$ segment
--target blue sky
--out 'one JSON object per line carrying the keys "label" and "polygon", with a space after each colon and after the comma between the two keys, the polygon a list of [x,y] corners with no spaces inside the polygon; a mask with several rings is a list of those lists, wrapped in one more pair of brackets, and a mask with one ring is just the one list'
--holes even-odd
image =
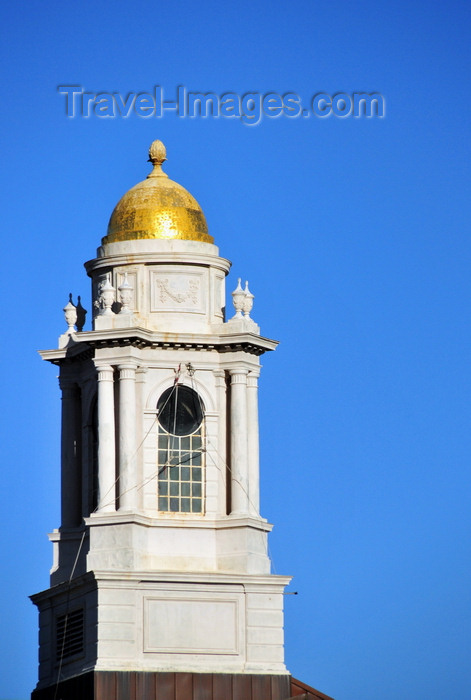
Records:
{"label": "blue sky", "polygon": [[[469,309],[471,253],[469,225],[470,6],[465,2],[325,2],[151,3],[85,2],[7,4],[2,11],[2,187],[3,389],[1,393],[3,458],[1,504],[4,517],[0,660],[0,700],[27,700],[36,682],[37,616],[26,596],[47,587],[52,551],[45,534],[59,525],[59,393],[55,368],[42,363],[35,350],[53,348],[65,328],[62,309],[72,291],[90,311],[90,289],[82,263],[94,256],[114,206],[123,193],[147,174],[147,147],[157,137],[167,143],[167,172],[198,198],[222,255],[234,261],[227,291],[234,289],[238,275],[248,280],[255,297],[253,316],[266,336],[282,341],[275,353],[264,356],[260,392],[262,460],[262,513],[276,526],[269,541],[275,572],[295,576],[291,588],[299,595],[286,597],[286,663],[293,675],[340,700],[469,699],[471,693],[470,438],[471,394]],[[76,84],[91,92],[149,92],[159,84],[171,100],[179,84],[193,91],[298,93],[306,105],[315,93],[380,92],[387,102],[384,119],[266,117],[255,127],[237,119],[181,118],[169,113],[162,118],[67,118],[58,85]]]}

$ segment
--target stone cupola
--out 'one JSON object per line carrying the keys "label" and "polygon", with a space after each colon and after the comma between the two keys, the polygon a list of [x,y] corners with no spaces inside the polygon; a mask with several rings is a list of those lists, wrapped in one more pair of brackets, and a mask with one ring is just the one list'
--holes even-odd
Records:
{"label": "stone cupola", "polygon": [[[275,349],[277,343],[261,335],[259,325],[251,318],[254,296],[240,279],[232,295],[232,311],[226,310],[225,279],[230,267],[210,237],[204,215],[194,197],[161,170],[167,154],[161,141],[155,141],[149,150],[153,170],[146,179],[129,190],[116,205],[96,257],[84,264],[92,283],[92,330],[82,330],[84,310],[70,300],[65,309],[67,328],[59,339],[59,349],[42,351],[43,358],[59,367],[62,396],[62,523],[50,536],[55,549],[50,588],[31,597],[40,610],[40,674],[33,700],[53,700],[59,689],[63,700],[88,692],[87,698],[101,700],[122,697],[127,673],[144,687],[163,688],[172,673],[174,688],[191,676],[193,689],[210,676],[214,693],[203,697],[254,700],[286,700],[290,691],[290,678],[284,664],[283,633],[283,591],[290,578],[271,574],[266,538],[272,527],[260,513],[259,478],[258,382],[261,354]],[[172,699],[193,700],[204,695],[174,692]],[[243,695],[230,694],[238,687],[252,688]],[[223,695],[214,695],[215,687],[226,688]],[[158,696],[141,694],[144,700]]]}

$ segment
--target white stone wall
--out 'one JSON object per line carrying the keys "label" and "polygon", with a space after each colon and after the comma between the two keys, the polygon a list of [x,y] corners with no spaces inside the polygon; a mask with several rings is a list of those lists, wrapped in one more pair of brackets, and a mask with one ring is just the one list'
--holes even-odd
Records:
{"label": "white stone wall", "polygon": [[[63,679],[87,669],[253,673],[286,673],[283,652],[283,589],[290,579],[271,575],[266,536],[272,527],[259,514],[259,475],[257,381],[260,371],[259,352],[276,347],[276,343],[259,337],[259,328],[250,318],[253,296],[239,284],[234,296],[236,315],[224,323],[225,291],[223,282],[231,264],[210,244],[187,241],[144,240],[109,244],[85,267],[92,280],[94,331],[74,334],[71,328],[61,336],[59,351],[46,351],[42,356],[61,365],[60,381],[63,390],[62,485],[62,526],[51,535],[55,552],[50,584],[57,586],[33,598],[40,609],[40,686],[54,682],[58,669],[54,644],[57,615],[77,604],[84,606],[86,623],[85,646],[81,657],[64,660]],[[157,496],[158,458],[157,402],[162,393],[177,382],[196,390],[204,406],[204,508],[202,514],[159,513]],[[93,475],[93,412],[96,401],[98,420],[98,474]],[[94,481],[98,480],[100,492],[96,511],[92,508]],[[65,583],[73,573],[72,584]]]}
{"label": "white stone wall", "polygon": [[[129,318],[125,318],[119,312],[120,301],[119,288],[123,282],[125,273],[132,288],[130,309],[133,313],[132,324],[152,330],[164,330],[170,332],[207,332],[213,326],[221,325],[224,321],[225,291],[224,280],[230,266],[229,261],[219,257],[217,247],[211,244],[192,241],[139,240],[108,244],[99,257],[85,264],[92,279],[92,295],[94,302],[94,329],[125,327],[129,326]],[[115,291],[112,313],[102,317],[99,303],[101,285],[108,280]]]}
{"label": "white stone wall", "polygon": [[149,577],[138,582],[99,580],[98,611],[99,631],[97,668],[109,670],[128,668],[151,671],[160,670],[271,673],[287,673],[283,661],[282,590],[288,579],[280,577],[258,577],[256,582],[239,578],[216,577],[206,578],[200,575],[189,581],[183,576],[161,579]]}

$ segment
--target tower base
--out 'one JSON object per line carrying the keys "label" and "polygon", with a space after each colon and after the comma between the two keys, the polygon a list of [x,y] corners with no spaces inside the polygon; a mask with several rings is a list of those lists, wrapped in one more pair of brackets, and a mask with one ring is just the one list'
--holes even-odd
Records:
{"label": "tower base", "polygon": [[31,696],[31,700],[53,700],[57,698],[61,700],[288,700],[291,693],[291,679],[289,675],[233,674],[171,672],[105,671],[91,671],[60,682],[58,688],[54,685],[34,691]]}
{"label": "tower base", "polygon": [[59,684],[33,691],[31,700],[105,700],[294,700],[333,700],[332,698],[297,680],[288,675],[236,674],[198,673],[184,672],[90,671],[61,682]]}

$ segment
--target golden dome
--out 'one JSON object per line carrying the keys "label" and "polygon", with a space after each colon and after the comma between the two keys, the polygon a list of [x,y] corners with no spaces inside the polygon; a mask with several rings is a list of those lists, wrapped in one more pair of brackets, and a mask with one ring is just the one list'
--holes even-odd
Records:
{"label": "golden dome", "polygon": [[106,236],[102,240],[103,244],[121,241],[142,239],[191,240],[213,243],[213,237],[209,235],[206,220],[198,203],[190,193],[180,185],[168,178],[161,167],[166,158],[166,150],[162,142],[157,140],[153,142],[149,150],[149,160],[154,166],[153,170],[144,181],[138,183],[121,198],[111,215]]}

